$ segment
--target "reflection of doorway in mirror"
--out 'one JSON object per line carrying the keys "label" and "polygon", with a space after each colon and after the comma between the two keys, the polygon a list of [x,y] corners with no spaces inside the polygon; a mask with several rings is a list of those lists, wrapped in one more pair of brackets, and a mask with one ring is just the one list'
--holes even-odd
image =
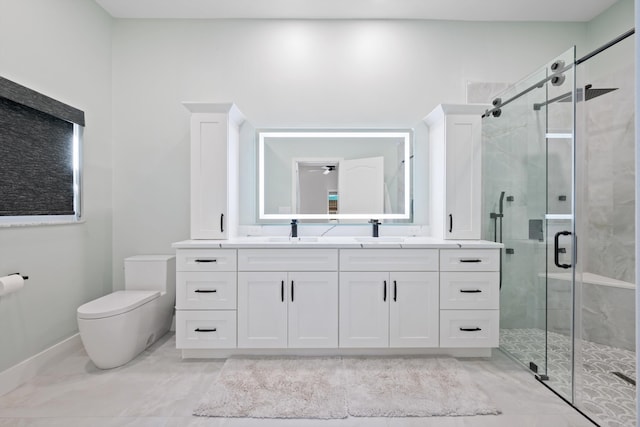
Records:
{"label": "reflection of doorway in mirror", "polygon": [[[295,214],[315,214],[322,213],[326,214],[331,213],[337,214],[337,196],[339,163],[343,159],[331,158],[307,158],[305,159],[295,159],[294,175],[292,194],[293,205],[295,208]],[[332,204],[329,194],[333,192],[336,197],[335,203],[336,211],[330,213]],[[300,220],[304,223],[304,218]]]}

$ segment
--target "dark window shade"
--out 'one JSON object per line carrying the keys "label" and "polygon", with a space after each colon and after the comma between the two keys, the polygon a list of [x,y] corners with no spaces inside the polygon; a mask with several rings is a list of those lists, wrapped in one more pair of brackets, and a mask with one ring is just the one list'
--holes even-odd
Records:
{"label": "dark window shade", "polygon": [[0,77],[0,98],[4,98],[48,114],[54,117],[81,125],[85,127],[85,119],[83,111],[63,103],[5,78]]}
{"label": "dark window shade", "polygon": [[73,135],[73,124],[69,122],[5,98],[0,97],[0,216],[47,215],[74,215]]}

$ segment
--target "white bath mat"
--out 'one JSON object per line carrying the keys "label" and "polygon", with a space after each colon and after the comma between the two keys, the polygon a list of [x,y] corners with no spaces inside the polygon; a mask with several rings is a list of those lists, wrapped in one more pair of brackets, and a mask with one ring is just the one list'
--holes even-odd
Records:
{"label": "white bath mat", "polygon": [[344,362],[347,384],[348,415],[365,417],[448,416],[463,416],[500,414],[489,398],[475,383],[460,362],[452,358],[368,358],[345,358]]}
{"label": "white bath mat", "polygon": [[500,413],[487,396],[474,382],[461,363],[452,358],[365,357],[359,358],[317,357],[291,358],[232,358],[227,360],[214,383],[193,413],[199,416],[222,417],[279,418],[345,418],[349,415],[360,417],[406,417],[487,415]]}
{"label": "white bath mat", "polygon": [[203,416],[226,417],[281,418],[317,418],[326,419],[347,417],[342,362],[340,358],[312,358],[231,358],[226,361],[215,383],[203,398],[200,404],[194,411],[194,415]]}

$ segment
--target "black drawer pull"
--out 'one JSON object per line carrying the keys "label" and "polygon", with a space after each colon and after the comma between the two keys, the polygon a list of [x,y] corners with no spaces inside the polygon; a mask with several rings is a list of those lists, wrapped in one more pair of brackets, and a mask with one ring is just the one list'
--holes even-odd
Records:
{"label": "black drawer pull", "polygon": [[482,329],[478,327],[471,328],[467,328],[461,327],[458,329],[461,331],[473,332],[477,331],[481,331]]}
{"label": "black drawer pull", "polygon": [[383,301],[385,301],[386,303],[387,297],[387,282],[385,279],[384,284],[384,290]]}
{"label": "black drawer pull", "polygon": [[460,259],[460,262],[463,263],[479,263],[483,261],[480,259]]}
{"label": "black drawer pull", "polygon": [[197,328],[193,331],[198,332],[215,332],[218,330],[215,328]]}
{"label": "black drawer pull", "polygon": [[211,290],[205,289],[198,289],[193,292],[198,293],[215,293],[218,291],[215,289]]}
{"label": "black drawer pull", "polygon": [[480,293],[483,292],[479,289],[460,289],[459,292],[462,293]]}
{"label": "black drawer pull", "polygon": [[195,263],[215,263],[218,261],[215,259],[197,259],[196,258]]}

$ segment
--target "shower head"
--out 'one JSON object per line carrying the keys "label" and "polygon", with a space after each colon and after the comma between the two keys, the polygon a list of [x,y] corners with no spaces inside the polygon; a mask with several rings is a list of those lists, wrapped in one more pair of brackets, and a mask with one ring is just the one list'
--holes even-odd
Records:
{"label": "shower head", "polygon": [[502,214],[503,212],[503,202],[505,194],[505,193],[503,190],[500,195],[499,202],[499,213]]}
{"label": "shower head", "polygon": [[[591,84],[587,84],[584,88],[578,88],[576,91],[576,97],[578,102],[583,101],[588,101],[592,99],[616,90],[619,88],[593,88]],[[570,92],[564,99],[559,100],[559,102],[570,102],[572,99]]]}
{"label": "shower head", "polygon": [[[583,101],[588,101],[592,99],[613,91],[618,90],[618,88],[592,88],[592,84],[588,84],[583,88],[576,88],[576,101],[579,102]],[[571,102],[573,99],[572,92],[568,92],[542,103],[534,103],[533,106],[534,110],[539,111],[542,107],[546,106],[555,102]]]}
{"label": "shower head", "polygon": [[586,87],[585,85],[585,92],[584,97],[585,101],[589,101],[589,100],[605,94],[614,91],[618,89],[619,88],[597,88],[593,89],[591,85],[587,85]]}

